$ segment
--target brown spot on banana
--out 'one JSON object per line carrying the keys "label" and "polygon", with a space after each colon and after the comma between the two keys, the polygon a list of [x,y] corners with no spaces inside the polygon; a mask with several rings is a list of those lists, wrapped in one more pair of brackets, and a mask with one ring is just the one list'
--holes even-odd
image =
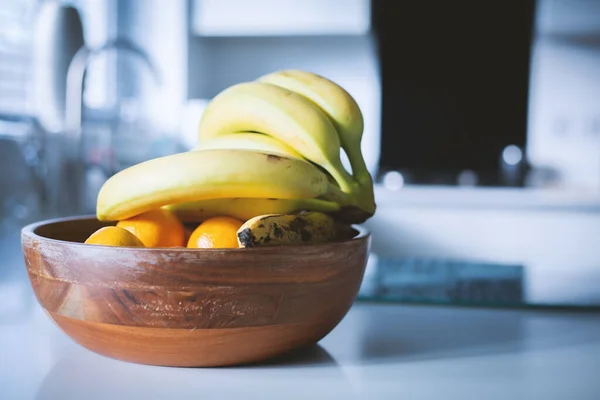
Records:
{"label": "brown spot on banana", "polygon": [[238,240],[239,245],[240,243],[240,247],[244,247],[249,248],[254,247],[256,242],[256,238],[253,236],[252,231],[250,228],[244,228],[246,229],[242,229],[237,232]]}
{"label": "brown spot on banana", "polygon": [[282,157],[276,155],[268,154],[267,156],[267,160],[271,162],[277,162],[282,160]]}
{"label": "brown spot on banana", "polygon": [[255,217],[247,221],[238,231],[238,242],[240,247],[275,246],[326,242],[339,239],[340,228],[338,223],[330,216],[324,213],[318,212],[306,212],[301,214],[272,214]]}

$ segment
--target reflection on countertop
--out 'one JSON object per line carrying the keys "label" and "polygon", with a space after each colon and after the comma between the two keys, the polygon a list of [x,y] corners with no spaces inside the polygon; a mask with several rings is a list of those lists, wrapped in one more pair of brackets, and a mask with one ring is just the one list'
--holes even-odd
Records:
{"label": "reflection on countertop", "polygon": [[35,301],[32,289],[29,283],[26,270],[20,242],[20,229],[11,229],[10,232],[0,236],[0,320],[4,323],[22,320],[31,310]]}

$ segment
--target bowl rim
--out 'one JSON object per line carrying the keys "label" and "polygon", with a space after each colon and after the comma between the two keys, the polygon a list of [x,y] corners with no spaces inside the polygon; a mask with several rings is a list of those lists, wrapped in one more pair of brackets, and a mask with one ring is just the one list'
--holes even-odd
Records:
{"label": "bowl rim", "polygon": [[[173,252],[195,252],[199,251],[206,252],[258,252],[267,250],[271,251],[278,248],[312,248],[325,247],[329,245],[363,241],[370,241],[371,237],[371,233],[369,229],[357,224],[350,225],[359,233],[350,239],[328,242],[304,244],[296,244],[284,246],[268,246],[248,248],[221,248],[195,249],[184,247],[158,247],[148,248],[144,247],[118,246],[119,250],[127,251],[162,252],[166,251]],[[91,219],[103,223],[103,221],[99,221],[95,215],[91,214],[72,216],[51,218],[31,223],[21,228],[21,237],[26,236],[41,241],[58,244],[64,244],[69,246],[82,247],[94,246],[94,248],[115,249],[115,246],[99,245],[92,245],[81,242],[76,242],[51,238],[39,234],[34,231],[42,226],[58,223]],[[106,223],[110,224],[114,221],[107,221]]]}

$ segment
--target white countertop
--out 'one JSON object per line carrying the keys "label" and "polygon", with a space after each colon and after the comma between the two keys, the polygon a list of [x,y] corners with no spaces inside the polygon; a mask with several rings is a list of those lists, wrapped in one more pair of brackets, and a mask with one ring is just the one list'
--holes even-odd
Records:
{"label": "white countertop", "polygon": [[99,356],[74,344],[53,325],[37,306],[33,305],[30,314],[13,320],[2,320],[0,327],[0,398],[5,399],[193,399],[234,399],[456,399],[479,398],[508,399],[598,399],[600,395],[600,319],[598,314],[512,311],[420,306],[376,305],[357,303],[340,325],[315,348],[297,356],[260,366],[206,369],[166,368],[131,364]]}
{"label": "white countertop", "polygon": [[600,313],[485,309],[387,304],[356,303],[343,321],[313,349],[293,357],[262,365],[231,368],[173,368],[136,365],[109,359],[91,352],[74,343],[52,323],[37,304],[28,282],[16,238],[0,249],[0,396],[1,400],[140,399],[411,399],[600,399]]}

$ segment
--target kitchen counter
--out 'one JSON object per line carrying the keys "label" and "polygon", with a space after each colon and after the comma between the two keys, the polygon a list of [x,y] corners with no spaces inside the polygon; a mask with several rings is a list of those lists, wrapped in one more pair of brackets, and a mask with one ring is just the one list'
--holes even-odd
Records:
{"label": "kitchen counter", "polygon": [[600,313],[580,312],[485,309],[387,304],[356,303],[347,316],[319,345],[294,356],[260,365],[229,368],[169,368],[129,364],[97,355],[75,344],[49,320],[34,300],[18,250],[18,242],[13,240],[0,250],[3,263],[0,269],[0,399],[62,399],[230,399],[463,399],[480,398],[505,399],[600,399]]}

